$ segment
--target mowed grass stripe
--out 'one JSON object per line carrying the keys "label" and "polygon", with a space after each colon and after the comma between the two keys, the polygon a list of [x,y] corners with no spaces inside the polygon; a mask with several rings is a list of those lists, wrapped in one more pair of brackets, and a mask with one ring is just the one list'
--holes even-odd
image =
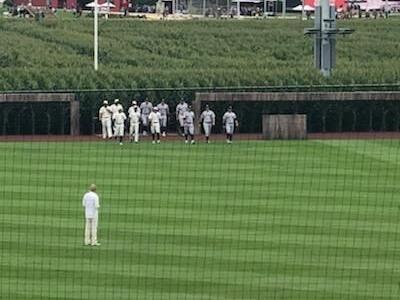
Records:
{"label": "mowed grass stripe", "polygon": [[[16,143],[0,144],[0,178],[4,184],[0,188],[2,211],[0,215],[2,250],[0,257],[2,279],[10,279],[5,287],[16,287],[12,274],[18,274],[21,288],[33,285],[32,275],[41,287],[31,293],[45,297],[79,298],[83,294],[85,299],[189,299],[197,297],[206,299],[352,299],[397,298],[398,243],[396,239],[398,210],[396,202],[397,166],[392,164],[400,155],[393,142],[355,141],[305,141],[301,142],[239,142],[231,146],[220,144],[190,146],[174,143],[156,146],[145,144],[135,147],[98,143]],[[97,182],[102,196],[101,235],[104,244],[98,249],[84,249],[82,245],[82,214],[80,199],[88,183]],[[79,287],[81,269],[93,266],[94,281]],[[27,293],[2,288],[0,294],[2,298],[13,295],[23,300]],[[103,294],[86,296],[84,290],[96,285]],[[75,285],[80,290],[66,294]]]}

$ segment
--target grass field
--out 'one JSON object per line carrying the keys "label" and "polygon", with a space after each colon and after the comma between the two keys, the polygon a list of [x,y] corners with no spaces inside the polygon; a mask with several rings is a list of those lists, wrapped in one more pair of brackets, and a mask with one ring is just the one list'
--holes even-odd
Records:
{"label": "grass field", "polygon": [[[238,142],[233,145],[218,144],[189,146],[178,143],[155,145],[147,144],[119,146],[111,143],[0,143],[0,299],[252,299],[400,299],[399,182],[400,141],[358,141]],[[99,233],[101,246],[97,248],[83,246],[83,217],[81,197],[90,182],[97,183],[102,202]]]}

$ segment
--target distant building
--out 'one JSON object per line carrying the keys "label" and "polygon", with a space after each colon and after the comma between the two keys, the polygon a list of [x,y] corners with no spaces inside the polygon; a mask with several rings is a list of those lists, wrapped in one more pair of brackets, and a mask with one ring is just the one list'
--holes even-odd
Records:
{"label": "distant building", "polygon": [[35,7],[40,8],[40,7],[47,8],[51,8],[62,9],[64,8],[69,9],[73,9],[77,8],[77,0],[14,0],[15,5],[22,5]]}

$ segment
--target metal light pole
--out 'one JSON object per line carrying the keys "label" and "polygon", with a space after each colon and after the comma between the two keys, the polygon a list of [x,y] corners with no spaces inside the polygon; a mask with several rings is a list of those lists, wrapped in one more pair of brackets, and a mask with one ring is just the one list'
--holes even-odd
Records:
{"label": "metal light pole", "polygon": [[203,0],[203,16],[207,15],[206,14],[206,0]]}
{"label": "metal light pole", "polygon": [[348,35],[355,31],[351,29],[340,29],[336,27],[335,7],[330,5],[329,0],[320,0],[320,4],[315,9],[315,27],[313,28],[305,29],[305,34],[312,35],[314,36],[314,61],[315,67],[319,69],[324,77],[329,77],[336,63],[336,34]]}
{"label": "metal light pole", "polygon": [[240,0],[236,0],[237,2],[237,17],[240,18]]}
{"label": "metal light pole", "polygon": [[282,0],[282,17],[285,17],[286,15],[286,0]]}
{"label": "metal light pole", "polygon": [[95,0],[94,19],[94,70],[97,71],[98,69],[98,0]]}

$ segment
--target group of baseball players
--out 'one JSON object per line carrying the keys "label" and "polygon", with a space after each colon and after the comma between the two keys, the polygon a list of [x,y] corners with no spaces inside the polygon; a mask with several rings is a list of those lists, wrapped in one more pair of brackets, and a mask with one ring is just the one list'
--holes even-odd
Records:
{"label": "group of baseball players", "polygon": [[[102,135],[103,139],[110,139],[115,138],[122,146],[125,133],[125,123],[129,124],[129,136],[130,142],[139,143],[140,129],[144,137],[150,132],[152,136],[152,144],[160,143],[160,136],[166,137],[167,131],[167,124],[170,113],[169,105],[163,99],[159,104],[155,106],[146,98],[140,105],[134,100],[128,110],[127,115],[124,113],[124,109],[119,100],[116,98],[111,106],[106,99],[99,111],[99,119],[102,125]],[[178,133],[185,137],[185,143],[195,144],[194,132],[195,130],[195,114],[192,110],[191,106],[181,100],[176,107],[176,111],[175,115],[178,125],[179,123]],[[204,131],[206,142],[210,143],[210,136],[215,122],[216,114],[206,105],[198,120]],[[237,116],[232,110],[231,105],[227,110],[222,119],[226,134],[227,143],[232,143],[233,133],[238,124]]]}

